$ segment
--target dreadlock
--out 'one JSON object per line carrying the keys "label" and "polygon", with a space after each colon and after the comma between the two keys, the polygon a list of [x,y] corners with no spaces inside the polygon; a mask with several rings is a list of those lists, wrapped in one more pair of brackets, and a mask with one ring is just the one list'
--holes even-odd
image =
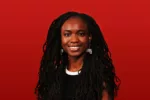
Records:
{"label": "dreadlock", "polygon": [[118,77],[116,76],[114,66],[112,62],[111,55],[106,42],[99,27],[93,18],[85,14],[76,12],[68,12],[64,14],[63,14],[53,21],[49,28],[47,38],[43,46],[43,55],[41,61],[39,72],[39,78],[35,91],[38,100],[54,100],[57,96],[57,100],[59,100],[60,94],[61,94],[60,90],[61,86],[61,76],[60,74],[64,67],[68,62],[68,58],[66,53],[61,54],[60,52],[62,47],[61,46],[61,27],[65,21],[72,17],[78,17],[82,19],[87,25],[88,29],[88,32],[92,35],[91,46],[93,52],[92,55],[88,54],[84,57],[84,64],[82,69],[81,70],[81,75],[80,80],[78,86],[76,90],[76,95],[75,100],[89,100],[88,97],[92,95],[93,97],[96,96],[96,100],[101,100],[102,96],[102,92],[105,88],[107,90],[109,95],[111,98],[111,100],[113,100],[116,95],[120,84],[118,84],[120,81]]}

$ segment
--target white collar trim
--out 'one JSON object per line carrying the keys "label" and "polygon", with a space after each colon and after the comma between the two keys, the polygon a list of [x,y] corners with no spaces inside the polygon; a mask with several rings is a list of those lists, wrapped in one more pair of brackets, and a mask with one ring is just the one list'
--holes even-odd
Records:
{"label": "white collar trim", "polygon": [[73,72],[69,71],[66,67],[66,70],[65,71],[67,75],[73,75],[71,76],[78,75],[81,73],[81,70]]}

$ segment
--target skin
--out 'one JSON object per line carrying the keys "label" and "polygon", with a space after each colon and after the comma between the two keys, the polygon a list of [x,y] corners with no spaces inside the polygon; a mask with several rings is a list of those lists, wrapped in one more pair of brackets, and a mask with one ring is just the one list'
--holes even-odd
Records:
{"label": "skin", "polygon": [[[62,25],[61,30],[61,43],[62,47],[68,55],[69,61],[68,70],[73,72],[76,71],[80,70],[82,67],[83,63],[83,59],[86,53],[87,52],[85,52],[88,47],[90,40],[91,42],[92,37],[93,36],[89,35],[87,26],[86,24],[81,18],[77,17],[73,17],[69,19]],[[102,95],[102,100],[109,100],[108,92],[105,90],[104,90]],[[78,47],[74,49],[69,48],[72,47]]]}
{"label": "skin", "polygon": [[[68,70],[71,71],[76,71],[80,70],[83,64],[83,59],[85,55],[85,52],[88,47],[89,41],[92,39],[88,32],[87,26],[83,20],[81,18],[77,17],[74,17],[69,19],[62,25],[61,30],[61,43],[62,47],[65,51],[66,52],[67,52],[69,60]],[[77,50],[72,50],[71,47],[77,47]]]}

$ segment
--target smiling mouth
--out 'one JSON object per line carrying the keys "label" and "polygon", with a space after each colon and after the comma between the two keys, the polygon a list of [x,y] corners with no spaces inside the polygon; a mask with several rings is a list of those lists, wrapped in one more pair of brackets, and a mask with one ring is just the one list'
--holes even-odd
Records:
{"label": "smiling mouth", "polygon": [[72,51],[78,51],[80,48],[81,47],[73,46],[68,48]]}

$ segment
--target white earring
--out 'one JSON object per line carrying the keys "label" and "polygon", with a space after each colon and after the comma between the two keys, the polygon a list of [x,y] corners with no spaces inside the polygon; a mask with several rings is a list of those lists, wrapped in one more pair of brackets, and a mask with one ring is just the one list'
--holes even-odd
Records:
{"label": "white earring", "polygon": [[61,49],[60,54],[62,55],[64,51],[65,50]]}
{"label": "white earring", "polygon": [[90,54],[92,54],[92,50],[93,49],[89,48],[85,51],[88,52]]}
{"label": "white earring", "polygon": [[88,52],[90,54],[92,54],[92,49],[90,48],[91,44],[91,42],[89,42],[89,48],[85,51]]}

